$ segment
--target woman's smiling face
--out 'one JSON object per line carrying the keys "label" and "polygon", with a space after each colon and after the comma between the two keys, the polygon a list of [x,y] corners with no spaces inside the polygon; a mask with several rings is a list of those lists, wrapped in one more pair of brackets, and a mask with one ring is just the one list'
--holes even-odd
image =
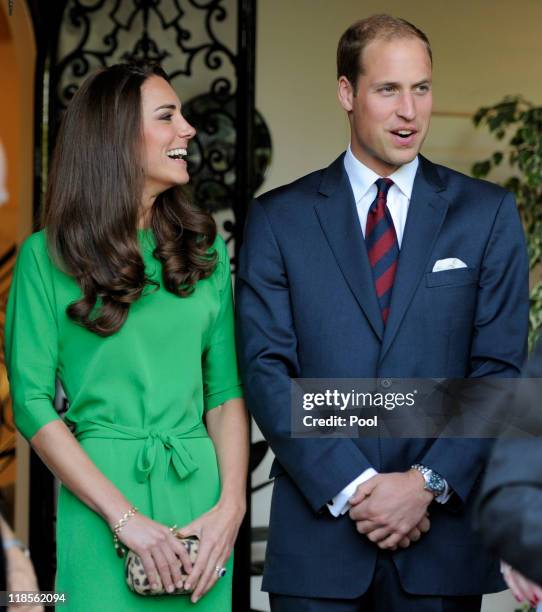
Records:
{"label": "woman's smiling face", "polygon": [[197,131],[186,121],[181,112],[181,104],[174,90],[166,80],[158,76],[150,76],[143,84],[141,88],[141,103],[144,185],[144,197],[155,197],[160,193],[176,185],[186,184],[189,180],[186,159],[188,144]]}

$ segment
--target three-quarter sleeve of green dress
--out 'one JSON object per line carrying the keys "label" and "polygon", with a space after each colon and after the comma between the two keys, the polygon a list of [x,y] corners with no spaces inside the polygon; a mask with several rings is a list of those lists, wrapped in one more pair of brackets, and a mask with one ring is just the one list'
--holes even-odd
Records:
{"label": "three-quarter sleeve of green dress", "polygon": [[7,306],[5,329],[5,351],[15,425],[28,440],[44,425],[60,417],[53,406],[56,380],[58,346],[58,338],[51,274],[51,263],[48,257],[44,233],[40,232],[27,239],[21,247],[15,268]]}
{"label": "three-quarter sleeve of green dress", "polygon": [[235,344],[234,323],[233,300],[229,258],[224,240],[218,235],[214,245],[218,255],[217,267],[213,275],[216,276],[217,288],[219,295],[219,309],[212,327],[210,331],[203,356],[203,375],[205,406],[205,410],[209,410],[221,404],[230,399],[242,397],[241,383],[238,372]]}

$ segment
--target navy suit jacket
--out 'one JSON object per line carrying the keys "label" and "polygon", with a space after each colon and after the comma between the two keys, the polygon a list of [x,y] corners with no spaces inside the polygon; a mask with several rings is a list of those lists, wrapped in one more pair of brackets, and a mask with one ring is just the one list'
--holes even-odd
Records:
{"label": "navy suit jacket", "polygon": [[[420,157],[403,238],[388,322],[384,328],[374,288],[372,274],[349,180],[341,156],[328,167],[255,199],[249,212],[238,274],[238,348],[248,407],[276,456],[270,476],[275,476],[263,588],[271,592],[311,597],[353,598],[365,592],[371,581],[378,548],[358,532],[348,515],[335,519],[325,508],[326,503],[369,466],[380,472],[406,471],[416,461],[434,469],[448,480],[458,503],[431,506],[431,530],[410,548],[392,553],[404,589],[410,593],[443,595],[474,594],[503,589],[495,560],[484,554],[480,541],[469,526],[473,493],[477,488],[490,448],[490,441],[466,439],[293,439],[290,435],[290,378],[450,377],[517,376],[524,361],[528,320],[528,267],[524,237],[513,196],[500,187],[459,174]],[[451,257],[461,258],[469,267],[432,273],[435,261]]]}

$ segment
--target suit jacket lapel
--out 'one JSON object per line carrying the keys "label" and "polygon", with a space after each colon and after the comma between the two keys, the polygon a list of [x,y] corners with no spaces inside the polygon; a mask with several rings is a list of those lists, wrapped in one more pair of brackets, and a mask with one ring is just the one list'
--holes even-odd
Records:
{"label": "suit jacket lapel", "polygon": [[343,163],[344,154],[342,155],[325,170],[318,192],[323,196],[315,206],[315,210],[324,233],[342,273],[347,283],[378,337],[382,340],[384,328],[378,302],[375,293],[372,274],[351,187]]}
{"label": "suit jacket lapel", "polygon": [[425,270],[426,263],[445,217],[449,203],[442,197],[441,193],[445,188],[438,175],[436,168],[431,162],[420,156],[420,163],[415,180],[407,217],[393,290],[389,316],[384,335],[380,359],[383,359],[393,340]]}

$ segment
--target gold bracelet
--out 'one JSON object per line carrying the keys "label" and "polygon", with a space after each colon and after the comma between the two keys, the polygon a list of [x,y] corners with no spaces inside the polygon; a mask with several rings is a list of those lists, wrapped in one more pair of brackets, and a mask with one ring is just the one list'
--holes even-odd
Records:
{"label": "gold bracelet", "polygon": [[113,543],[118,556],[122,558],[124,557],[125,551],[119,540],[118,536],[120,532],[124,527],[129,520],[131,518],[135,515],[138,510],[135,506],[132,506],[119,520],[113,527]]}

